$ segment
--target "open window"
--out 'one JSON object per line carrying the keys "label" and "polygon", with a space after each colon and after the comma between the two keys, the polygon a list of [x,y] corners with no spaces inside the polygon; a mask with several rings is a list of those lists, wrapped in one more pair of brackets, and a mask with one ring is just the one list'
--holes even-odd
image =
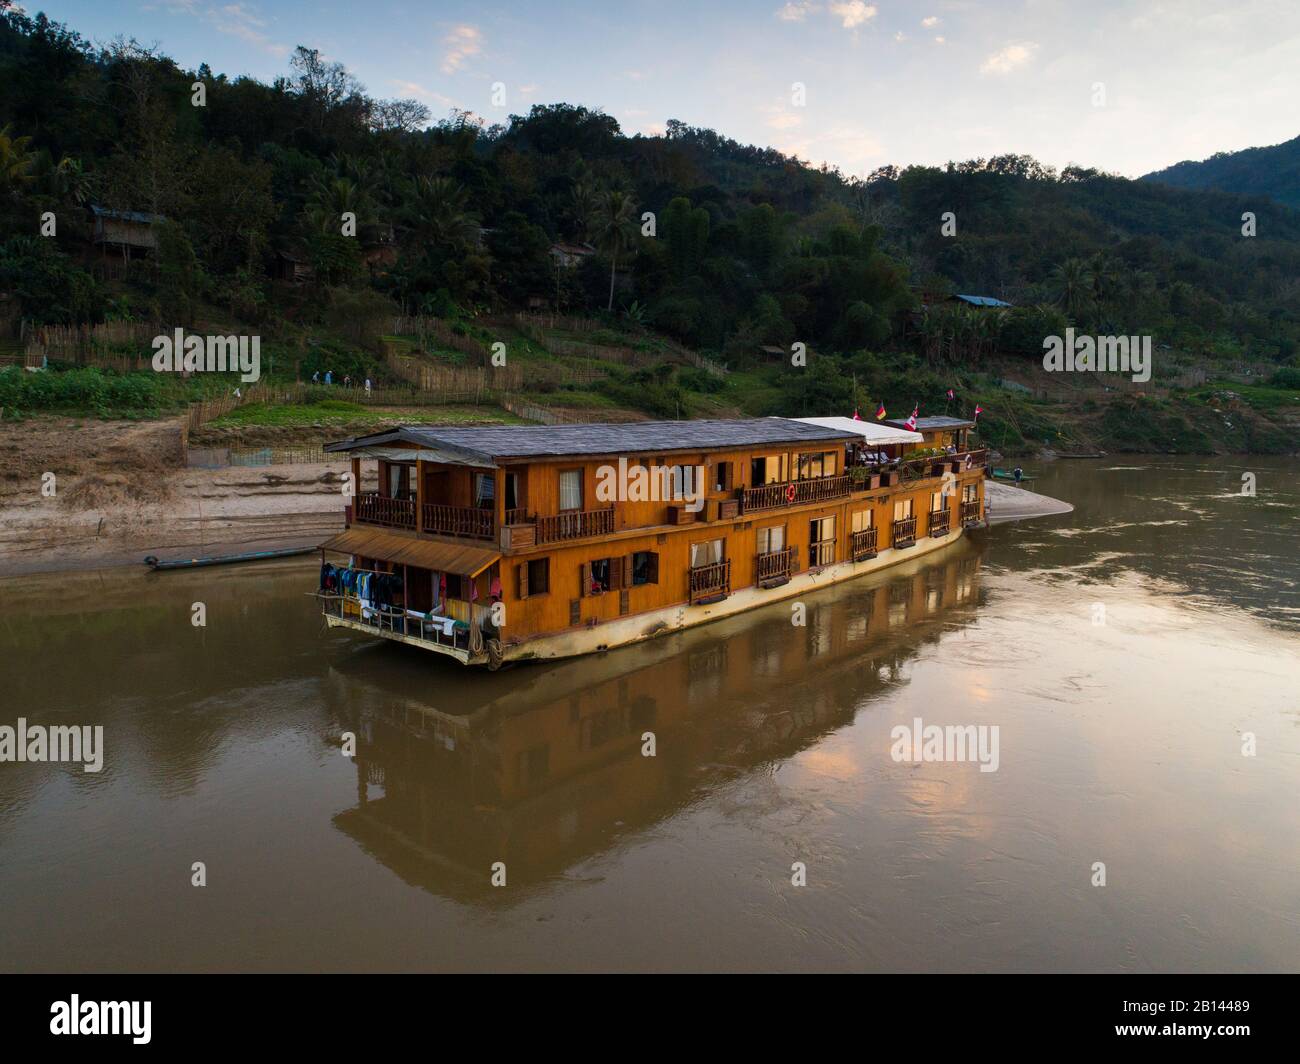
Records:
{"label": "open window", "polygon": [[531,560],[518,564],[516,568],[518,583],[518,598],[523,599],[534,596],[549,593],[549,557]]}
{"label": "open window", "polygon": [[630,586],[640,586],[648,584],[657,584],[659,580],[659,556],[656,552],[642,551],[631,554],[631,569]]}

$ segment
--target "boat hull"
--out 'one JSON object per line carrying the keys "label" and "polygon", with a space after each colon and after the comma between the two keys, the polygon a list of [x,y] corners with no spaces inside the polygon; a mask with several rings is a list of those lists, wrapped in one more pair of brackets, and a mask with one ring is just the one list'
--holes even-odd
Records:
{"label": "boat hull", "polygon": [[874,558],[856,562],[841,562],[794,575],[787,584],[769,590],[753,586],[736,590],[723,600],[705,605],[678,605],[601,623],[596,626],[536,637],[515,645],[505,644],[503,657],[506,662],[543,661],[595,653],[640,642],[726,618],[780,601],[811,593],[943,550],[961,541],[965,530],[959,528],[941,538],[921,537],[913,546],[901,549],[887,548]]}

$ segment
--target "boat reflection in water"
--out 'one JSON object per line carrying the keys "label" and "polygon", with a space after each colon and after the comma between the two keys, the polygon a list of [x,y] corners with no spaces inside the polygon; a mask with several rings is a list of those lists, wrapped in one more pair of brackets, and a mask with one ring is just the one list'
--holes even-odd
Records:
{"label": "boat reflection in water", "polygon": [[[371,647],[331,670],[327,696],[340,730],[356,733],[357,804],[334,817],[336,826],[411,884],[463,901],[515,903],[534,885],[683,809],[719,785],[795,755],[906,681],[904,666],[945,631],[974,621],[978,595],[979,547],[966,541],[943,555],[806,597],[806,624],[794,624],[796,603],[785,603],[651,643],[550,666],[529,666],[465,679],[399,647]],[[510,890],[493,892],[489,876],[494,862],[505,862]],[[652,733],[655,755],[642,753]]]}

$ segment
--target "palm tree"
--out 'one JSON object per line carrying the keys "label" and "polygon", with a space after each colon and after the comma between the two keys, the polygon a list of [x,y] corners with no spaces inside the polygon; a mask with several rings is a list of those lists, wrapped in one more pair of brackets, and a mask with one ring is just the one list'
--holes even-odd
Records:
{"label": "palm tree", "polygon": [[368,219],[369,211],[368,198],[362,188],[347,177],[317,178],[306,206],[306,215],[311,227],[322,233],[338,234],[341,230],[342,215],[347,212],[354,213],[358,224]]}
{"label": "palm tree", "polygon": [[467,209],[468,199],[465,189],[450,178],[443,176],[421,176],[416,180],[408,208],[407,215],[413,229],[419,238],[439,246],[458,246],[473,242],[478,230],[477,218]]}
{"label": "palm tree", "polygon": [[573,185],[570,194],[570,207],[573,220],[572,234],[577,241],[582,242],[587,241],[592,218],[597,208],[597,192],[593,185],[583,179]]}
{"label": "palm tree", "polygon": [[1113,304],[1121,289],[1122,279],[1120,266],[1115,259],[1099,251],[1091,259],[1088,267],[1091,277],[1091,298],[1097,309],[1099,315],[1103,314],[1108,306]]}
{"label": "palm tree", "polygon": [[613,188],[603,194],[591,218],[591,231],[598,247],[611,256],[611,267],[609,297],[607,310],[612,311],[617,263],[619,253],[631,246],[637,232],[634,220],[635,204],[630,192]]}
{"label": "palm tree", "polygon": [[1087,304],[1090,297],[1092,280],[1088,268],[1084,262],[1077,258],[1069,258],[1053,270],[1052,281],[1057,293],[1057,300],[1073,318],[1077,318]]}
{"label": "palm tree", "polygon": [[31,183],[33,179],[32,171],[36,160],[36,153],[26,150],[31,138],[27,136],[13,137],[10,125],[5,125],[0,131],[0,195],[17,195],[21,187]]}

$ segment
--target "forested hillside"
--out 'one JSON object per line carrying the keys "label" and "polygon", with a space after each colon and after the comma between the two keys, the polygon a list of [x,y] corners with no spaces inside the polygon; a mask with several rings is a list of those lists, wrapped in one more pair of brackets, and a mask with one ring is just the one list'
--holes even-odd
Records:
{"label": "forested hillside", "polygon": [[1289,141],[1271,146],[1250,148],[1235,152],[1219,152],[1202,161],[1184,161],[1144,176],[1141,180],[1187,189],[1218,190],[1246,196],[1266,196],[1295,208],[1300,208],[1300,136]]}
{"label": "forested hillside", "polygon": [[[895,387],[899,403],[912,398],[896,374],[924,370],[937,382],[998,357],[1039,361],[1043,336],[1071,325],[1106,333],[1151,333],[1161,349],[1203,357],[1294,365],[1300,348],[1300,212],[1240,193],[1187,191],[1073,167],[1060,172],[1018,155],[931,167],[884,168],[861,180],[673,121],[662,136],[625,135],[609,115],[557,102],[491,125],[463,111],[434,122],[421,103],[374,100],[343,66],[300,46],[273,84],[180,67],[165,55],[131,41],[92,46],[73,29],[0,4],[0,289],[10,328],[20,324],[224,320],[252,325],[269,338],[329,335],[339,324],[408,314],[435,317],[469,333],[484,316],[531,308],[602,321],[624,332],[664,337],[744,374],[800,341],[821,359],[797,380],[762,382],[732,403],[746,412],[836,408]],[[145,269],[107,270],[91,239],[91,207],[157,215],[158,250]],[[690,392],[716,390],[717,383],[670,368],[611,381],[619,396],[649,395],[652,412],[693,410]],[[1014,310],[977,312],[949,303],[920,314],[922,294],[975,293],[1003,298]],[[551,249],[556,242],[594,250],[561,267]],[[60,221],[56,238],[38,235],[39,218],[49,210]],[[284,261],[301,264],[305,283],[283,281]],[[1257,215],[1257,236],[1242,236],[1244,211]],[[351,212],[357,233],[344,236],[339,221]],[[956,233],[940,230],[949,211]]]}

